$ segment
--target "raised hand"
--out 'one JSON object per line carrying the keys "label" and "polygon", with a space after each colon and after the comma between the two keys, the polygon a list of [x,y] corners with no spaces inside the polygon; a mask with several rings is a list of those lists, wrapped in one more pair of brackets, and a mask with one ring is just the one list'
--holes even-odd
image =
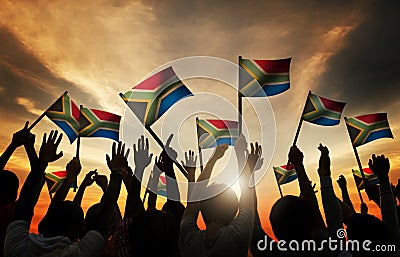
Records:
{"label": "raised hand", "polygon": [[[32,144],[32,138],[33,134],[31,134],[28,128],[29,124],[28,120],[25,124],[24,128],[23,128],[19,131],[13,134],[11,145],[16,148],[23,145],[28,144]],[[34,144],[34,139],[33,142]]]}
{"label": "raised hand", "polygon": [[67,177],[74,178],[76,178],[79,174],[82,168],[79,159],[77,157],[73,157],[73,159],[67,164],[66,169],[67,173]]}
{"label": "raised hand", "polygon": [[174,135],[175,134],[171,134],[167,140],[165,146],[165,150],[171,160],[176,160],[178,154],[177,153],[170,145],[171,142]]}
{"label": "raised hand", "polygon": [[247,143],[245,136],[242,134],[241,134],[236,141],[234,147],[237,158],[239,163],[243,165],[244,165],[244,163],[248,154]]}
{"label": "raised hand", "polygon": [[62,134],[61,133],[57,139],[58,132],[57,130],[53,131],[52,129],[47,139],[47,135],[46,133],[44,134],[42,143],[39,154],[39,158],[41,161],[49,163],[49,162],[53,162],[59,159],[63,156],[63,152],[61,150],[61,152],[57,154],[57,149],[60,143],[62,138]]}
{"label": "raised hand", "polygon": [[98,186],[102,189],[103,192],[105,192],[108,186],[108,181],[107,176],[103,175],[96,175],[94,178],[94,180]]}
{"label": "raised hand", "polygon": [[81,186],[89,187],[90,186],[93,184],[98,173],[97,174],[97,170],[92,170],[94,171],[89,171],[86,175],[84,179],[81,184]]}
{"label": "raised hand", "polygon": [[303,154],[300,150],[296,145],[293,145],[290,149],[288,157],[289,157],[289,160],[293,165],[300,164],[303,162],[304,155]]}
{"label": "raised hand", "polygon": [[221,159],[224,155],[227,149],[228,149],[228,145],[226,144],[222,144],[224,145],[220,145],[215,148],[215,151],[212,157],[210,157],[214,159],[217,160]]}
{"label": "raised hand", "polygon": [[344,176],[342,175],[340,175],[338,180],[337,181],[338,184],[342,191],[343,190],[347,189],[347,182]]}
{"label": "raised hand", "polygon": [[120,141],[118,143],[118,148],[115,141],[112,146],[112,151],[111,158],[107,153],[106,158],[107,164],[111,172],[121,172],[121,175],[127,172],[129,168],[128,164],[127,159],[129,155],[129,148],[125,153],[125,144]]}
{"label": "raised hand", "polygon": [[190,150],[188,151],[190,152],[185,152],[185,162],[181,161],[182,165],[188,173],[188,181],[191,182],[195,182],[195,175],[197,159],[197,155],[195,158],[194,153],[194,151]]}
{"label": "raised hand", "polygon": [[138,140],[137,145],[137,147],[135,143],[133,146],[134,152],[134,159],[135,165],[136,167],[140,167],[142,169],[146,168],[151,162],[153,154],[149,154],[149,140],[142,135]]}
{"label": "raised hand", "polygon": [[252,142],[250,145],[251,150],[248,156],[248,160],[247,160],[251,171],[254,171],[254,169],[261,156],[262,152],[262,148],[261,145],[257,144],[259,143],[257,141],[254,146]]}
{"label": "raised hand", "polygon": [[375,156],[375,154],[373,154],[372,157],[372,159],[370,159],[368,164],[369,164],[370,169],[378,176],[380,183],[387,182],[389,182],[389,179],[388,174],[390,169],[390,165],[388,157],[387,159],[384,155],[379,156]]}
{"label": "raised hand", "polygon": [[320,144],[318,148],[319,151],[320,149],[321,154],[319,162],[319,167],[318,172],[319,176],[329,176],[331,175],[330,168],[330,162],[329,151],[327,147]]}

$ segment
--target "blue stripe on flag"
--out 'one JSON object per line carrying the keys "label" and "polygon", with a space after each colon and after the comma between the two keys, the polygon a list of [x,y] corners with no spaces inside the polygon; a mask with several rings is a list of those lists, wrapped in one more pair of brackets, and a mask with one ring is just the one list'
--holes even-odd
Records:
{"label": "blue stripe on flag", "polygon": [[284,84],[271,85],[267,85],[262,88],[267,96],[271,96],[279,94],[289,89],[290,87],[290,83],[282,83]]}
{"label": "blue stripe on flag", "polygon": [[235,143],[237,139],[236,137],[234,138],[229,137],[225,138],[218,138],[216,144],[216,146],[225,144],[233,146]]}
{"label": "blue stripe on flag", "polygon": [[119,141],[119,132],[113,131],[102,129],[99,130],[90,135],[90,137],[99,137],[108,138],[117,141]]}
{"label": "blue stripe on flag", "polygon": [[318,118],[314,120],[310,121],[310,122],[318,125],[327,126],[332,126],[336,125],[340,123],[340,119],[332,119],[324,117],[319,117],[321,118]]}
{"label": "blue stripe on flag", "polygon": [[155,118],[157,119],[163,115],[170,107],[181,99],[186,97],[192,95],[192,94],[189,90],[185,85],[181,85],[180,87],[171,92],[164,98],[162,100],[160,103],[160,106],[158,115],[159,116]]}
{"label": "blue stripe on flag", "polygon": [[390,129],[388,128],[386,129],[385,129],[373,132],[366,138],[364,144],[381,138],[393,138],[393,136]]}
{"label": "blue stripe on flag", "polygon": [[75,132],[67,122],[63,121],[56,120],[52,120],[54,123],[62,129],[69,139],[71,144],[74,142],[77,137],[77,134]]}

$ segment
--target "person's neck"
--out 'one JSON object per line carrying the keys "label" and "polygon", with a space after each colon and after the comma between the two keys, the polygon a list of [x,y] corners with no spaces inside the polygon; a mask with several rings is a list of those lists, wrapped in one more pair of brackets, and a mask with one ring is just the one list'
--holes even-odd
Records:
{"label": "person's neck", "polygon": [[225,226],[219,223],[216,223],[212,222],[214,223],[207,224],[206,228],[205,233],[206,238],[210,238],[216,235],[221,228]]}

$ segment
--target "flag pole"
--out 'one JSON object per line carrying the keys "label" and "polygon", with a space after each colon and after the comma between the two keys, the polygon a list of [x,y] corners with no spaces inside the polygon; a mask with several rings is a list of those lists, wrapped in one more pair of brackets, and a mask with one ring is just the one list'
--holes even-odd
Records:
{"label": "flag pole", "polygon": [[278,187],[281,198],[283,198],[283,195],[281,187],[279,183],[277,183],[278,185]]}
{"label": "flag pole", "polygon": [[[38,124],[36,123],[38,123],[43,119],[46,114],[46,113],[51,106],[51,105],[35,120],[28,128],[28,130],[30,130]],[[69,91],[65,91],[62,95],[61,97],[60,97],[54,102],[52,103],[54,103],[60,99],[63,95],[67,94],[68,92]]]}
{"label": "flag pole", "polygon": [[197,116],[196,119],[196,127],[197,135],[198,141],[197,139],[198,145],[199,159],[200,169],[202,173],[203,170],[203,161],[202,150],[199,144],[198,129],[198,122],[199,120]]}
{"label": "flag pole", "polygon": [[[161,140],[155,133],[151,128],[150,126],[145,126],[146,129],[156,141],[163,150],[165,151],[165,146]],[[177,160],[172,160],[175,164],[177,167],[186,178],[188,178],[188,175],[186,171]]]}
{"label": "flag pole", "polygon": [[[360,172],[362,176],[363,182],[365,179],[365,177],[362,166],[358,153],[357,149],[356,148],[353,143],[354,142],[351,142],[356,159]],[[350,131],[348,130],[347,121],[347,117],[344,117],[345,122],[347,131],[350,138],[350,141],[353,141],[351,140]],[[357,185],[357,187],[358,191],[361,202],[364,203],[360,190]]]}
{"label": "flag pole", "polygon": [[[79,161],[80,157],[80,147],[81,139],[79,134],[79,130],[78,132],[77,142],[76,153],[76,157]],[[77,177],[74,182],[74,192],[76,192],[78,187],[77,182]],[[80,114],[78,115],[81,115],[81,110],[82,112],[83,105],[80,105]]]}
{"label": "flag pole", "polygon": [[[161,140],[157,135],[151,128],[150,126],[147,126],[143,124],[145,128],[150,134],[153,138],[163,150],[164,151],[165,151],[165,147],[162,141]],[[185,177],[188,178],[188,175],[186,171],[177,160],[172,160]],[[122,99],[126,103],[124,99],[125,99],[124,95],[121,93],[119,93],[119,95]]]}
{"label": "flag pole", "polygon": [[[308,100],[311,92],[310,90],[307,96],[306,102],[305,102],[301,116],[298,124],[297,129],[292,146],[296,145],[299,135],[300,131],[302,126],[303,120],[304,111],[308,101]],[[288,170],[290,163],[289,159],[286,166],[286,170],[287,168]]]}
{"label": "flag pole", "polygon": [[238,74],[238,108],[238,112],[239,130],[239,136],[242,132],[242,97],[243,97],[240,91],[240,82],[241,84],[240,76],[241,68],[242,56],[239,56],[238,63],[239,61]]}

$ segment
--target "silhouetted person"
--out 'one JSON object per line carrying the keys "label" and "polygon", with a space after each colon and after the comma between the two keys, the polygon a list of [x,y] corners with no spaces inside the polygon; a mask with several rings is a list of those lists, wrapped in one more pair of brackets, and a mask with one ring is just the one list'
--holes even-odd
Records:
{"label": "silhouetted person", "polygon": [[[181,224],[180,245],[183,257],[208,256],[247,256],[249,247],[254,220],[254,188],[249,188],[249,182],[255,166],[261,155],[261,146],[251,144],[251,153],[248,153],[247,146],[247,142],[242,134],[237,140],[235,146],[235,151],[237,156],[239,169],[245,168],[240,174],[239,180],[241,188],[241,196],[239,204],[231,189],[227,189],[224,193],[216,195],[209,199],[198,202],[207,190],[212,190],[217,188],[213,186],[208,186],[206,181],[210,178],[214,165],[224,154],[228,147],[227,145],[222,145],[216,147],[214,155],[210,159],[202,172],[193,188],[189,188],[191,191],[191,200],[198,200],[194,202],[189,202],[185,211]],[[197,227],[197,218],[201,210],[206,226],[206,230],[202,231]],[[239,211],[236,217],[235,216],[238,209]]]}

